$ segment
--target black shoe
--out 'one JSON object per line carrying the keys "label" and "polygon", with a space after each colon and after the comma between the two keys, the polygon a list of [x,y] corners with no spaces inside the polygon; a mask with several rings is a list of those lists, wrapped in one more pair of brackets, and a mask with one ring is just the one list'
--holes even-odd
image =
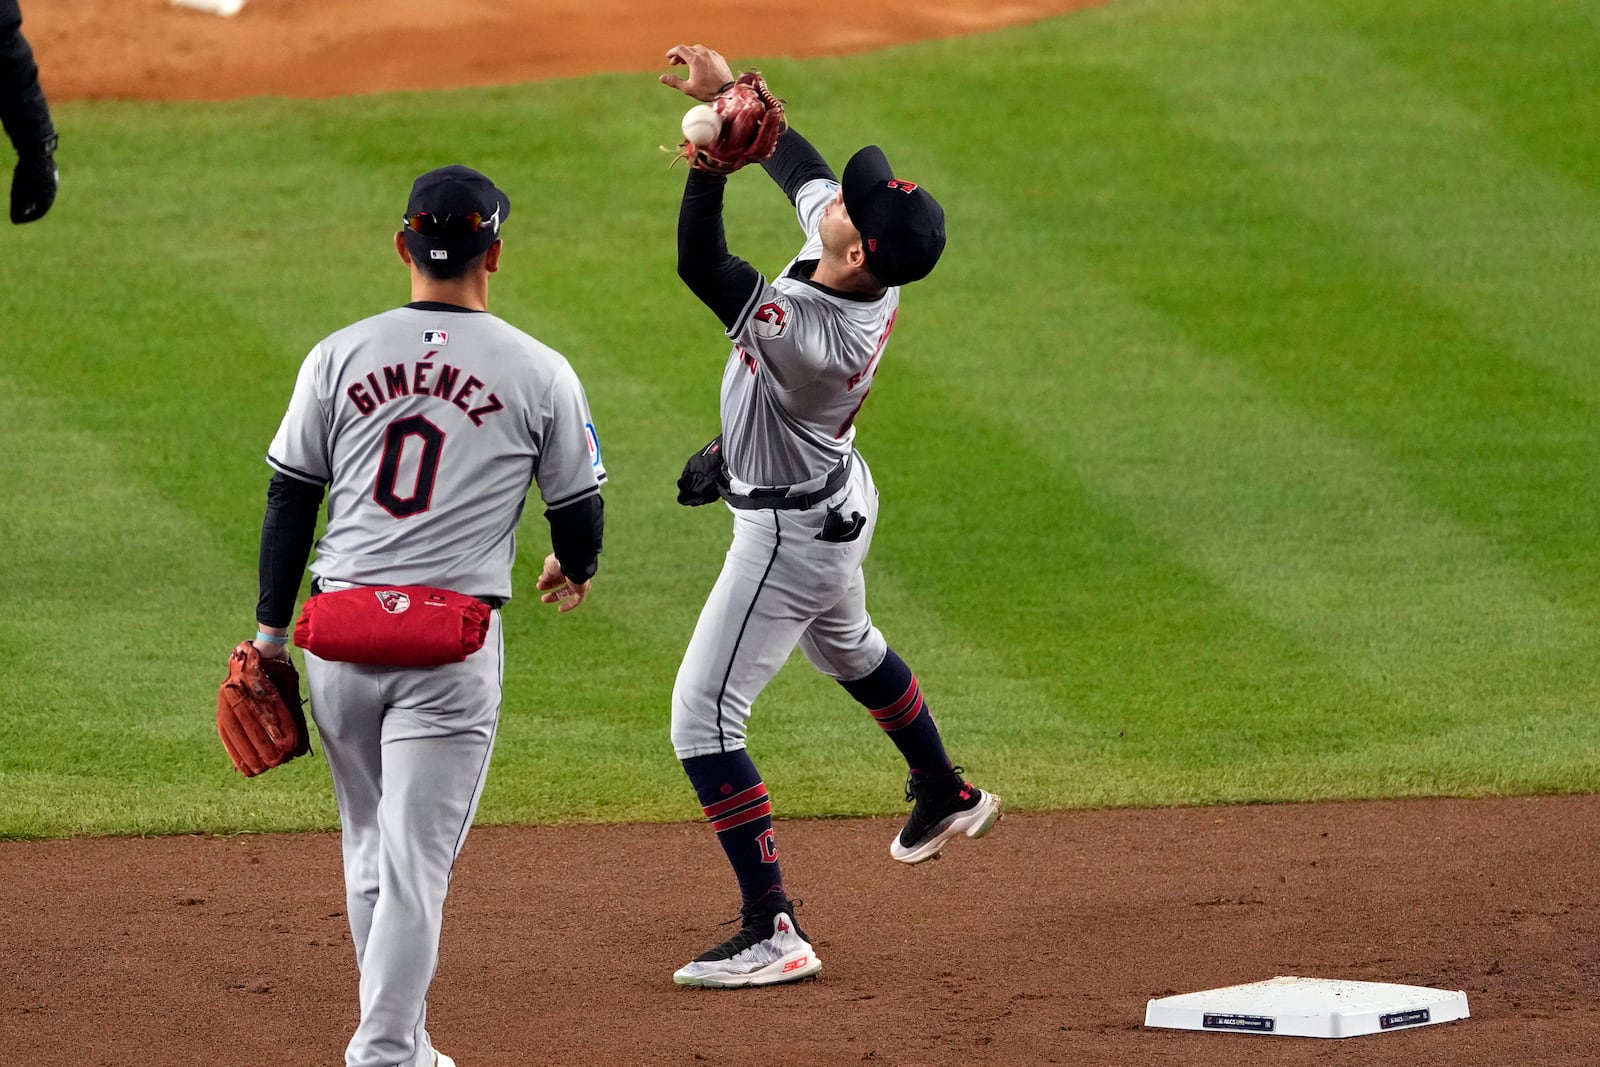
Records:
{"label": "black shoe", "polygon": [[741,908],[742,927],[735,935],[676,971],[673,977],[676,984],[723,988],[764,985],[795,981],[819,973],[822,964],[794,917],[794,904],[779,890],[773,890],[759,901]]}
{"label": "black shoe", "polygon": [[903,829],[891,843],[890,854],[894,859],[907,864],[916,864],[936,857],[951,838],[963,833],[972,838],[984,836],[1001,815],[1001,797],[977,788],[965,780],[962,768],[954,766],[948,773],[914,776],[907,781],[906,800],[914,802],[914,807]]}

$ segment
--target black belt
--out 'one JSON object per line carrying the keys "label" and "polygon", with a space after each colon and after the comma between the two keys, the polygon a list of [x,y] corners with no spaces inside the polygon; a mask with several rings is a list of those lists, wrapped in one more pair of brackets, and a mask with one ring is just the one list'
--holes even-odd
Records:
{"label": "black belt", "polygon": [[[509,598],[471,594],[466,594],[495,610],[500,610],[508,602]],[[323,588],[321,580],[314,578],[311,584],[312,595],[336,591]],[[379,586],[370,588],[383,588]]]}
{"label": "black belt", "polygon": [[845,484],[849,476],[849,459],[843,459],[827,473],[823,487],[808,493],[789,496],[791,486],[758,487],[745,494],[734,493],[727,487],[725,470],[719,484],[719,490],[723,499],[733,508],[745,510],[771,509],[778,510],[800,510],[807,509],[830,498]]}

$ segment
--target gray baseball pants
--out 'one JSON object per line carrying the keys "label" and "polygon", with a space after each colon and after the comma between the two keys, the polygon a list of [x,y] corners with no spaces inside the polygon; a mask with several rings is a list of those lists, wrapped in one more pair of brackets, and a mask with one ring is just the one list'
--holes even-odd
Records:
{"label": "gray baseball pants", "polygon": [[500,613],[495,611],[483,647],[464,661],[424,670],[330,662],[305,653],[312,711],[332,775],[340,816],[348,916],[360,975],[360,1023],[346,1050],[346,1067],[433,1067],[433,1048],[426,1026],[426,995],[438,963],[443,910],[454,862],[471,826],[485,783],[501,708],[503,671],[503,637]]}
{"label": "gray baseball pants", "polygon": [[[672,696],[671,741],[679,759],[743,749],[752,702],[783,666],[798,643],[815,668],[840,681],[853,681],[869,674],[883,662],[888,645],[868,614],[863,564],[869,552],[878,516],[878,493],[866,464],[857,454],[847,483],[831,500],[807,510],[734,510],[734,538],[721,572],[703,608],[678,673]],[[836,514],[835,524],[861,516],[861,528],[847,541],[822,540],[830,511]]]}

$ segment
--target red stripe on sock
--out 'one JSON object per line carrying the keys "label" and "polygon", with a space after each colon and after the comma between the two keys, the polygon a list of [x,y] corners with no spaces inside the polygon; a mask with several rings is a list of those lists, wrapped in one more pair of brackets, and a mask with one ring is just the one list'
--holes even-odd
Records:
{"label": "red stripe on sock", "polygon": [[715,832],[720,833],[726,830],[732,829],[771,814],[772,809],[770,801],[764,801],[755,807],[724,819],[712,822],[712,827]]}
{"label": "red stripe on sock", "polygon": [[897,719],[880,719],[879,724],[885,732],[894,732],[912,724],[925,708],[925,701],[919,699],[911,709]]}
{"label": "red stripe on sock", "polygon": [[879,709],[872,709],[871,714],[879,720],[892,719],[917,702],[920,697],[920,687],[914,675],[907,690],[900,698],[887,707]]}
{"label": "red stripe on sock", "polygon": [[767,795],[767,786],[762,782],[738,794],[711,806],[702,809],[708,819],[714,819]]}

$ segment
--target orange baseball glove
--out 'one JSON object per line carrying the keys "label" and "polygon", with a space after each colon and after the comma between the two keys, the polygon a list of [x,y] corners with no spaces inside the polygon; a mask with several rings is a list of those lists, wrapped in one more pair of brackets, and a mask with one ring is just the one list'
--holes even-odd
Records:
{"label": "orange baseball glove", "polygon": [[694,168],[721,174],[730,174],[748,164],[762,162],[771,157],[778,139],[786,129],[784,104],[771,93],[759,71],[749,71],[738,76],[733,83],[721,91],[712,103],[721,120],[721,130],[712,141],[700,147],[686,141],[681,146],[684,156]]}
{"label": "orange baseball glove", "polygon": [[236,769],[249,778],[311,751],[309,732],[299,692],[299,676],[291,660],[262,656],[251,641],[243,641],[231,652],[228,676],[219,689],[217,720],[219,735]]}

